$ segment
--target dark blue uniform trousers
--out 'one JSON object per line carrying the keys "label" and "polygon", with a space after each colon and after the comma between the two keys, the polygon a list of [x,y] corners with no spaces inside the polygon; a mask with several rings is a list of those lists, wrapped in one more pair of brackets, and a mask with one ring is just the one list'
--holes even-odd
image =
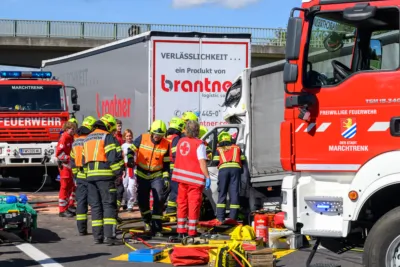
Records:
{"label": "dark blue uniform trousers", "polygon": [[227,194],[229,191],[230,205],[230,218],[235,220],[237,219],[240,206],[239,200],[240,190],[241,168],[223,168],[219,170],[218,177],[218,191],[219,193],[217,205],[217,219],[221,222],[225,220],[226,200]]}
{"label": "dark blue uniform trousers", "polygon": [[[164,188],[164,181],[162,177],[159,177],[151,179],[145,179],[137,176],[138,189],[137,187],[138,197],[138,203],[139,207],[143,220],[147,224],[152,223],[151,227],[153,232],[162,232],[162,216],[165,199],[163,192]],[[150,208],[150,190],[152,191],[153,201],[153,207],[151,212]]]}
{"label": "dark blue uniform trousers", "polygon": [[[178,187],[178,183],[169,179],[170,183],[171,191],[170,190],[168,201],[166,210],[166,214],[175,213],[177,212],[177,202],[176,204],[177,199]],[[172,177],[172,171],[170,171],[170,177]]]}

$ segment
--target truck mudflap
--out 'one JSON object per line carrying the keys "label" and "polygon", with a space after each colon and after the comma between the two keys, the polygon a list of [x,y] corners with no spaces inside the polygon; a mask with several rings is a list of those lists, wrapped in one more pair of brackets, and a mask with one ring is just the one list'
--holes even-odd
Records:
{"label": "truck mudflap", "polygon": [[294,231],[296,230],[297,216],[297,204],[296,189],[297,179],[296,175],[290,175],[283,178],[282,187],[281,186],[282,196],[282,202],[281,206],[284,213],[284,224],[287,229]]}

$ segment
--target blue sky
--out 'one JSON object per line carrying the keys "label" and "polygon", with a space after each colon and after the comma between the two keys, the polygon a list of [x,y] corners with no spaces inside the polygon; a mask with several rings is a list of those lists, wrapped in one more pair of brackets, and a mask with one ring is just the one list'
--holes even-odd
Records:
{"label": "blue sky", "polygon": [[302,0],[282,0],[278,1],[270,0],[60,0],[1,0],[2,7],[6,7],[0,17],[4,19],[57,20],[89,21],[110,22],[126,22],[172,24],[185,24],[216,25],[275,28],[276,27],[285,27],[291,7],[300,6]]}

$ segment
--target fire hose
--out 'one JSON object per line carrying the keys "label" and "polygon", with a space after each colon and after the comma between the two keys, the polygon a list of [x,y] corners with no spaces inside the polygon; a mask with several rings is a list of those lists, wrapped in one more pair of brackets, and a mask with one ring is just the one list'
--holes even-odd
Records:
{"label": "fire hose", "polygon": [[33,194],[35,194],[42,190],[42,189],[46,183],[48,176],[47,165],[47,161],[50,159],[47,153],[49,152],[45,151],[45,154],[41,162],[42,165],[43,163],[45,170],[45,174],[43,176],[43,180],[41,186],[40,185],[39,189],[32,193]]}

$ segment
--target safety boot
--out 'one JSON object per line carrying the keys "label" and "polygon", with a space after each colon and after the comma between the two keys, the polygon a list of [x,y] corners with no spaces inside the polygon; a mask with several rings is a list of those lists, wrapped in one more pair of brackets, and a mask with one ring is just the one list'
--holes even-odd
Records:
{"label": "safety boot", "polygon": [[163,237],[163,234],[160,232],[156,232],[155,234],[154,232],[154,237]]}
{"label": "safety boot", "polygon": [[151,228],[150,224],[148,224],[146,223],[144,228],[144,232],[151,232]]}
{"label": "safety boot", "polygon": [[82,232],[79,232],[79,236],[84,236],[88,235],[88,232],[86,231]]}
{"label": "safety boot", "polygon": [[74,206],[70,207],[69,206],[68,211],[72,213],[76,213],[76,207],[72,207]]}
{"label": "safety boot", "polygon": [[105,243],[110,246],[114,245],[118,245],[122,243],[115,237],[111,237],[107,238],[107,236],[104,240]]}
{"label": "safety boot", "polygon": [[94,244],[103,244],[104,240],[102,239],[94,239]]}
{"label": "safety boot", "polygon": [[67,210],[68,211],[62,212],[59,213],[59,217],[62,217],[71,218],[75,216],[75,214],[74,214]]}

